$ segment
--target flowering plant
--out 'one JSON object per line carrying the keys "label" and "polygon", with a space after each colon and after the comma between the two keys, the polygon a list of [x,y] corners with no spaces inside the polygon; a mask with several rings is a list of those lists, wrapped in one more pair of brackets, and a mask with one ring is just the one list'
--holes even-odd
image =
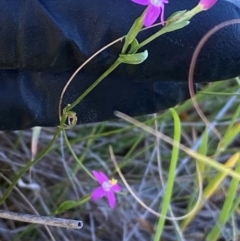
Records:
{"label": "flowering plant", "polygon": [[[100,82],[104,77],[115,69],[118,65],[122,63],[133,64],[138,64],[142,62],[147,58],[148,54],[146,50],[141,53],[137,53],[138,50],[147,44],[163,34],[169,32],[182,28],[186,26],[190,23],[189,21],[193,16],[202,11],[204,11],[212,7],[218,0],[200,0],[199,4],[196,7],[189,11],[185,11],[187,10],[177,12],[168,18],[165,25],[164,14],[165,4],[168,4],[168,0],[130,0],[133,2],[147,7],[147,8],[140,17],[136,20],[131,28],[125,38],[125,42],[120,55],[117,61],[110,67],[108,71],[103,74],[96,82],[100,83]],[[91,200],[97,200],[105,196],[107,196],[110,207],[113,208],[116,206],[116,200],[115,193],[121,192],[121,186],[117,184],[117,180],[113,179],[109,180],[107,176],[102,172],[93,171],[92,173],[100,185],[100,186],[93,191],[91,195]],[[150,27],[156,20],[160,15],[160,21],[163,26],[163,28],[141,43],[138,43],[136,38],[138,34],[141,30],[143,26]],[[129,49],[128,54],[127,49]],[[128,48],[130,45],[130,49]],[[95,84],[93,88],[96,86]]]}
{"label": "flowering plant", "polygon": [[[121,63],[130,64],[139,64],[143,62],[147,59],[148,55],[148,51],[137,52],[142,48],[157,38],[166,33],[181,29],[189,24],[192,17],[201,12],[213,7],[217,0],[201,0],[196,7],[188,11],[184,10],[177,12],[173,14],[165,21],[164,16],[165,5],[172,0],[130,0],[136,3],[147,7],[146,9],[140,17],[136,19],[126,36],[124,37],[125,41],[120,54],[117,60],[89,87],[71,104],[67,105],[63,110],[63,114],[61,118],[60,126],[65,129],[74,126],[77,122],[77,118],[76,114],[71,111],[77,105],[105,78],[118,67]],[[139,43],[137,39],[137,35],[142,31],[143,26],[150,27],[156,20],[160,15],[160,20],[163,27],[158,31],[140,43]],[[59,107],[59,113],[61,113],[61,103],[64,94],[67,88],[74,77],[81,69],[85,65],[83,64],[72,76],[65,86],[63,90],[60,98]],[[103,49],[96,54],[98,54],[106,48]],[[68,121],[69,125],[64,124]],[[109,47],[113,44],[109,44],[108,47]]]}
{"label": "flowering plant", "polygon": [[[148,56],[148,50],[139,53],[138,50],[157,38],[166,33],[180,29],[188,25],[192,17],[201,12],[213,7],[217,0],[201,0],[197,6],[189,11],[185,10],[180,11],[173,14],[165,21],[164,16],[165,5],[172,0],[130,0],[133,2],[147,7],[146,9],[140,17],[136,19],[129,31],[125,37],[125,41],[118,59],[83,93],[80,97],[63,109],[63,114],[61,118],[60,127],[62,129],[66,129],[77,124],[77,118],[76,113],[71,110],[84,99],[99,83],[122,63],[129,64],[139,64],[146,60]],[[100,186],[91,193],[91,200],[97,200],[105,196],[107,196],[110,207],[113,208],[116,206],[116,200],[115,193],[121,192],[121,187],[115,179],[109,180],[107,176],[102,172],[92,171],[93,175],[100,185]],[[155,23],[155,21],[159,18],[163,27],[158,31],[140,43],[138,41],[136,37],[142,30],[143,26],[149,27]],[[82,67],[77,69],[64,88],[59,105],[59,111],[61,108],[61,101],[66,90],[66,89],[75,75],[80,71]],[[68,120],[68,125],[64,124]]]}

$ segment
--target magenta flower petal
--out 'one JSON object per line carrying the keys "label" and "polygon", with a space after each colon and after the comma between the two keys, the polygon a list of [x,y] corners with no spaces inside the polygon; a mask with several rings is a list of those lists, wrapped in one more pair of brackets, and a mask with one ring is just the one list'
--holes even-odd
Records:
{"label": "magenta flower petal", "polygon": [[[160,20],[162,25],[164,25],[164,4],[166,4],[170,1],[168,0],[133,0],[131,1],[141,5],[148,5],[145,16],[143,22],[146,27],[152,26],[151,25],[156,21],[160,14]],[[203,1],[218,1],[216,0],[200,0]]]}
{"label": "magenta flower petal", "polygon": [[94,170],[92,172],[97,181],[99,181],[100,177],[101,179],[99,172],[98,172]]}
{"label": "magenta flower petal", "polygon": [[120,192],[122,189],[120,185],[118,184],[116,184],[112,186],[111,189],[113,192]]}
{"label": "magenta flower petal", "polygon": [[102,183],[110,181],[109,180],[109,179],[103,172],[99,172],[100,176],[99,182],[100,180]]}
{"label": "magenta flower petal", "polygon": [[104,197],[106,193],[102,187],[101,185],[100,187],[96,188],[91,194],[91,199],[93,200],[97,200],[103,197],[103,195]]}
{"label": "magenta flower petal", "polygon": [[116,198],[114,192],[110,191],[108,192],[107,193],[108,201],[111,208],[114,208],[116,205]]}
{"label": "magenta flower petal", "polygon": [[108,182],[109,179],[108,178],[103,172],[92,171],[93,174],[95,178],[96,178],[100,185],[102,185],[104,182]]}
{"label": "magenta flower petal", "polygon": [[152,25],[157,19],[161,12],[161,9],[160,8],[153,5],[149,5],[149,6],[144,19],[144,25],[147,27]]}
{"label": "magenta flower petal", "polygon": [[131,1],[141,5],[149,5],[150,4],[150,0],[131,0]]}

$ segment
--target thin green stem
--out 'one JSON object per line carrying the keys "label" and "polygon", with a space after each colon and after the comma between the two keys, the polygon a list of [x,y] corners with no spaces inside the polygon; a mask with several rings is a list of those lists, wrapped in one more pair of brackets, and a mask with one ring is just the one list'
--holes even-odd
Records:
{"label": "thin green stem", "polygon": [[88,175],[95,180],[95,178],[94,177],[82,163],[78,158],[73,149],[71,146],[71,145],[66,134],[65,130],[63,130],[63,133],[65,141],[70,151],[74,158],[81,167],[86,173]]}
{"label": "thin green stem", "polygon": [[167,32],[166,29],[162,28],[164,29],[162,29],[151,36],[142,42],[138,45],[138,50],[144,46],[151,42],[160,36]]}
{"label": "thin green stem", "polygon": [[68,111],[72,109],[90,93],[101,81],[105,78],[114,70],[122,63],[120,61],[116,60],[110,67],[110,68],[103,73],[87,90],[83,92],[83,94],[79,97],[71,104],[67,107],[67,109]]}

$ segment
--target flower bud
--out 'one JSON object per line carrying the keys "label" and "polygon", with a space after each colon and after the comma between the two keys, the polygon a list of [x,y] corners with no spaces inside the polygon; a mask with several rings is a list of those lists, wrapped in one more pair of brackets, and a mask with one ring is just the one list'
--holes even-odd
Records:
{"label": "flower bud", "polygon": [[198,5],[202,7],[203,10],[207,10],[214,6],[215,4],[218,0],[200,0],[199,4]]}

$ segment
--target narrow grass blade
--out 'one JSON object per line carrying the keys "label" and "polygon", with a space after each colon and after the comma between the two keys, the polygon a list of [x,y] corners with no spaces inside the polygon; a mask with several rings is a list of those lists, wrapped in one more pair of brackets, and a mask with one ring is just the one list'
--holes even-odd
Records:
{"label": "narrow grass blade", "polygon": [[230,124],[228,126],[227,130],[226,130],[224,135],[222,139],[219,144],[219,147],[215,155],[215,157],[225,150],[238,136],[240,132],[240,124],[235,124],[237,120],[237,119],[240,115],[240,104],[232,117]]}
{"label": "narrow grass blade", "polygon": [[79,165],[88,175],[94,179],[93,175],[88,170],[83,164],[82,161],[79,160],[72,147],[70,143],[66,134],[65,130],[63,130],[63,133],[65,141],[71,153],[76,161]]}
{"label": "narrow grass blade", "polygon": [[[234,200],[237,195],[238,186],[239,184],[239,180],[235,179],[232,179],[231,183],[228,190],[224,204],[221,211],[217,222],[213,228],[210,232],[207,237],[207,241],[217,241],[221,233],[221,231],[223,227],[229,219],[230,218],[231,218],[230,214],[232,209],[233,203],[234,205]],[[240,166],[237,166],[236,169],[237,172],[240,173]],[[238,159],[238,164],[240,160],[240,159]]]}
{"label": "narrow grass blade", "polygon": [[[161,215],[165,216],[168,212],[171,200],[172,192],[175,179],[176,168],[179,155],[179,149],[177,146],[173,146],[171,160],[168,177],[166,189],[161,210]],[[170,109],[171,112],[173,116],[174,122],[174,140],[178,143],[180,143],[181,135],[181,125],[180,120],[178,115],[174,109]],[[154,241],[158,241],[162,238],[161,237],[164,227],[165,222],[165,218],[159,218],[158,224],[157,225],[156,232],[154,237]]]}

